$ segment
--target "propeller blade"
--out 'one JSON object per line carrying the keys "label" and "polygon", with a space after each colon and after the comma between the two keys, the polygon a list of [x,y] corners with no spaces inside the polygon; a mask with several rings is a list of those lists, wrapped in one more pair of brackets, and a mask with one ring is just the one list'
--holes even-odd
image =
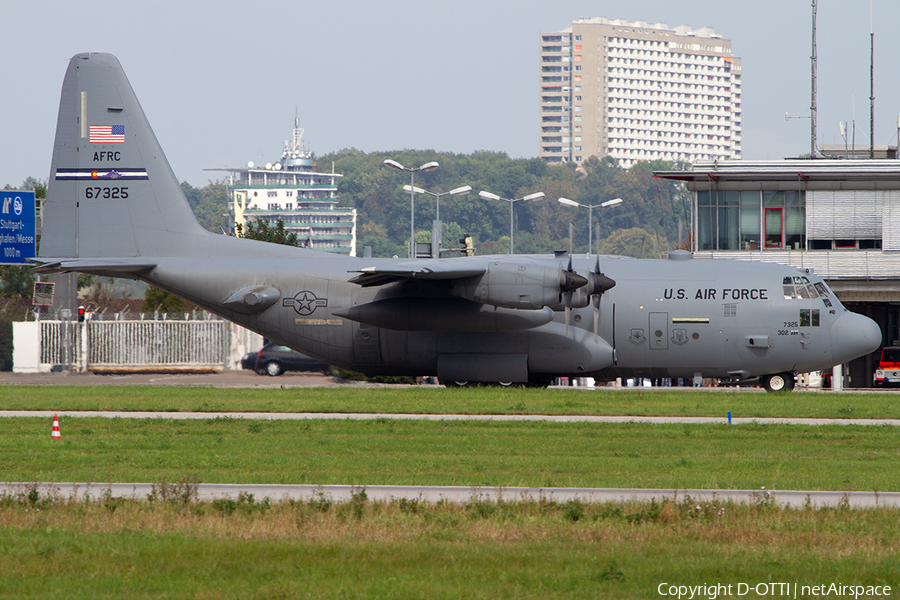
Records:
{"label": "propeller blade", "polygon": [[603,274],[600,270],[599,254],[596,258],[595,268],[590,274],[590,285],[587,291],[591,295],[593,307],[593,316],[594,334],[599,336],[600,305],[601,299],[601,295],[616,285],[615,281]]}

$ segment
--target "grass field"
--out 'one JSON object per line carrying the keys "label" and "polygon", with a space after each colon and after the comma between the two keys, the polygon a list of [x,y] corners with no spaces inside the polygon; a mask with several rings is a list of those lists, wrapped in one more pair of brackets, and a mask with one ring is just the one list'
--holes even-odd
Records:
{"label": "grass field", "polygon": [[454,414],[636,415],[642,416],[726,416],[729,411],[736,417],[755,417],[900,418],[900,394],[878,392],[860,393],[798,392],[787,394],[767,394],[759,390],[666,389],[543,389],[473,388],[449,389],[437,386],[358,387],[319,388],[309,387],[283,389],[135,386],[31,386],[11,385],[2,387],[0,410],[74,410],[242,412],[335,412]]}
{"label": "grass field", "polygon": [[353,501],[335,506],[325,500],[270,504],[250,497],[199,503],[178,499],[147,501],[104,499],[93,503],[24,495],[0,498],[0,597],[25,598],[655,598],[660,584],[680,585],[788,582],[811,586],[831,582],[865,586],[900,584],[900,512],[894,509],[852,511],[845,509],[780,509],[763,501],[749,506],[726,503],[663,502],[610,504],[532,502],[492,503],[473,498],[467,505],[368,502],[361,491]]}
{"label": "grass field", "polygon": [[497,422],[364,420],[284,421],[213,418],[206,420],[72,418],[61,419],[62,441],[51,441],[48,418],[7,418],[0,420],[0,478],[9,481],[51,481],[150,482],[193,475],[205,483],[267,483],[577,487],[800,489],[900,491],[898,429],[890,426],[830,426],[610,423]]}
{"label": "grass field", "polygon": [[[334,504],[324,497],[304,502],[276,502],[246,497],[201,503],[163,494],[153,500],[100,497],[91,502],[41,497],[24,486],[22,493],[0,497],[0,598],[659,598],[658,586],[782,582],[799,584],[891,585],[893,597],[900,592],[900,510],[777,508],[762,495],[754,504],[671,502],[592,504],[539,501],[491,502],[474,497],[465,505],[367,501],[361,490],[352,502]],[[10,481],[195,481],[204,482],[574,486],[900,490],[900,432],[889,426],[690,425],[392,421],[280,421],[213,418],[202,420],[63,418],[61,441],[51,441],[48,418],[0,418],[0,479]],[[814,393],[776,396],[753,392],[679,392],[396,388],[246,390],[206,388],[3,386],[0,408],[248,411],[294,411],[692,415],[870,417],[898,417],[894,395]]]}

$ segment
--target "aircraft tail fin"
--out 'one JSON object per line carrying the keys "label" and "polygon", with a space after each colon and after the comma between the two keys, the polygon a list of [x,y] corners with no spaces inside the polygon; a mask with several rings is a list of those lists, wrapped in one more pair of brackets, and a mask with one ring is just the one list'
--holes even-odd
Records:
{"label": "aircraft tail fin", "polygon": [[169,256],[196,251],[209,244],[210,233],[200,227],[118,60],[112,54],[84,53],[71,58],[63,85],[43,222],[40,256],[55,258],[128,258],[145,256]]}

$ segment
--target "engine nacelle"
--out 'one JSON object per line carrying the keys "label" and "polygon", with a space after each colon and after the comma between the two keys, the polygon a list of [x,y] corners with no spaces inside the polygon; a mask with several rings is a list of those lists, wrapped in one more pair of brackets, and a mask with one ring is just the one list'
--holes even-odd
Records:
{"label": "engine nacelle", "polygon": [[451,290],[453,294],[472,301],[499,307],[522,309],[539,309],[546,306],[558,306],[561,301],[560,292],[577,289],[588,282],[584,277],[566,269],[561,261],[551,262],[526,262],[515,264],[507,262],[493,262],[489,264],[485,273],[479,276],[457,281]]}

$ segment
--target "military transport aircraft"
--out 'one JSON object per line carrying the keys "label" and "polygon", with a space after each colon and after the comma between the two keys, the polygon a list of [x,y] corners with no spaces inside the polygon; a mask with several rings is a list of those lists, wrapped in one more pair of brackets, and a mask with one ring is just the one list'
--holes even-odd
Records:
{"label": "military transport aircraft", "polygon": [[740,261],[695,260],[685,251],[670,252],[668,260],[641,260],[611,256],[533,255],[477,256],[442,259],[365,259],[214,234],[199,226],[117,59],[110,54],[86,53],[72,57],[63,83],[37,272],[77,272],[143,280],[294,349],[328,363],[372,375],[437,375],[444,384],[488,383],[545,385],[557,376],[710,378],[759,379],[768,390],[792,389],[795,373],[826,369],[878,349],[883,335],[873,320],[847,311],[819,276],[787,266]]}

